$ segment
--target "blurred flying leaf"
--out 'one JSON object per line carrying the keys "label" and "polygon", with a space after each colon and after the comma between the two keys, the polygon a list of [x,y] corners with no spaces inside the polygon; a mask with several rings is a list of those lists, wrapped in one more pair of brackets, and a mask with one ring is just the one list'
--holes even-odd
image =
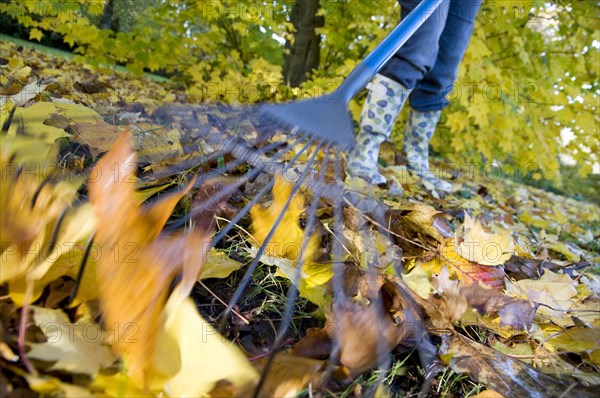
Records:
{"label": "blurred flying leaf", "polygon": [[114,255],[104,255],[99,258],[97,269],[101,304],[106,324],[117,325],[126,332],[131,329],[131,339],[120,338],[113,342],[113,348],[125,358],[130,377],[144,386],[153,378],[155,347],[162,321],[162,316],[170,285],[178,273],[183,272],[181,294],[187,295],[196,281],[202,265],[207,245],[208,234],[203,231],[193,231],[187,234],[177,233],[170,236],[159,236],[160,232],[176,204],[191,186],[166,196],[151,206],[140,208],[134,191],[136,163],[129,135],[125,132],[118,139],[114,146],[96,165],[97,178],[89,182],[90,199],[97,212],[97,224],[95,238],[101,250]]}
{"label": "blurred flying leaf", "polygon": [[27,353],[28,357],[50,362],[54,362],[51,369],[62,370],[72,373],[82,373],[94,376],[99,370],[112,364],[116,359],[109,346],[105,345],[101,326],[85,319],[79,319],[76,323],[71,323],[65,313],[61,309],[56,310],[33,306],[34,319],[48,341],[44,343],[30,343],[31,350]]}
{"label": "blurred flying leaf", "polygon": [[[165,309],[165,329],[158,342],[157,351],[164,355],[157,357],[159,361],[167,356],[179,356],[180,369],[165,383],[165,390],[172,396],[203,396],[209,393],[220,380],[227,380],[241,390],[247,391],[248,387],[255,383],[258,375],[242,351],[223,337],[207,322],[200,316],[193,301],[189,298],[178,300],[172,297]],[[171,351],[175,348],[176,352]]]}
{"label": "blurred flying leaf", "polygon": [[13,162],[14,144],[23,141],[19,138],[3,141],[9,145],[2,148],[1,156],[2,164],[0,187],[0,241],[2,242],[3,260],[0,266],[0,283],[11,282],[13,298],[17,304],[22,305],[24,291],[28,281],[34,284],[35,298],[41,293],[41,289],[52,280],[45,276],[51,271],[57,277],[67,274],[68,270],[61,265],[54,265],[68,263],[71,268],[78,265],[73,263],[74,247],[88,238],[94,227],[94,222],[89,205],[71,207],[77,197],[77,193],[82,181],[80,180],[49,182],[41,171],[44,167],[53,165],[50,161],[34,164],[35,168],[31,171],[27,164],[20,166]]}
{"label": "blurred flying leaf", "polygon": [[[63,276],[67,276],[76,280],[82,265],[83,255],[87,241],[92,233],[94,226],[93,206],[89,204],[84,204],[70,211],[62,218],[53,249],[44,253],[39,251],[40,260],[32,263],[27,274],[16,276],[9,284],[9,294],[14,303],[20,306],[24,305],[28,281],[33,281],[33,288],[30,299],[32,303],[36,301],[42,293],[44,288],[51,282]],[[95,261],[88,259],[82,278],[81,285],[77,295],[78,300],[90,300],[98,297],[98,291],[95,278]]]}

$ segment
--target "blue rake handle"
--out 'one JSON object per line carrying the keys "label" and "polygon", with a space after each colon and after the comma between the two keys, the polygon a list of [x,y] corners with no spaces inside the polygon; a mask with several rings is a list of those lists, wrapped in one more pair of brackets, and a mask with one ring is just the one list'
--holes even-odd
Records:
{"label": "blue rake handle", "polygon": [[358,65],[355,68],[336,91],[336,95],[346,103],[350,101],[359,91],[363,89],[374,76],[383,66],[406,42],[423,23],[434,13],[444,0],[423,0],[420,4],[411,11],[377,47]]}
{"label": "blue rake handle", "polygon": [[405,43],[423,23],[445,0],[423,0],[418,6],[413,9],[383,41],[356,67],[339,87],[332,93],[315,98],[278,104],[265,104],[261,108],[266,115],[288,126],[294,126],[305,132],[309,136],[334,143],[342,148],[347,148],[355,145],[354,130],[354,123],[348,111],[348,104],[353,97],[358,94],[381,68]]}

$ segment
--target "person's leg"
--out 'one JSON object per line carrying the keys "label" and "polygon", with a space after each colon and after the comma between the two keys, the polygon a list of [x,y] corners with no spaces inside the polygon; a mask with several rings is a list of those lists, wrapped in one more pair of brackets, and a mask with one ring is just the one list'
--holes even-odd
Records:
{"label": "person's leg", "polygon": [[431,173],[429,167],[429,142],[433,134],[440,116],[441,110],[449,104],[446,97],[452,89],[458,73],[458,69],[471,37],[476,16],[482,0],[451,0],[446,23],[440,38],[436,61],[433,67],[416,85],[409,97],[411,110],[404,138],[404,150],[408,163],[408,169],[433,184],[436,189],[447,191],[451,189],[451,185]]}
{"label": "person's leg", "polygon": [[[422,15],[421,18],[427,18],[423,23],[392,58],[385,65],[379,73],[398,82],[410,90],[414,89],[419,81],[434,67],[439,49],[439,41],[445,26],[450,6],[450,0],[445,0],[432,15]],[[422,0],[399,0],[401,7],[401,19],[405,18]]]}
{"label": "person's leg", "polygon": [[[448,10],[449,0],[446,0],[434,14],[430,16],[424,23],[398,52],[384,67],[368,86],[369,92],[362,110],[356,142],[356,146],[347,158],[347,171],[352,176],[359,177],[374,185],[382,185],[386,183],[386,178],[379,173],[377,160],[381,143],[389,138],[394,124],[410,91],[425,74],[433,67],[437,54],[438,42]],[[421,0],[400,0],[402,19],[419,4]]]}
{"label": "person's leg", "polygon": [[378,172],[378,156],[381,143],[388,138],[398,115],[410,92],[400,84],[378,73],[367,86],[369,92],[362,110],[359,126],[359,132],[356,137],[356,144],[347,159],[347,172],[352,176],[361,178],[373,185],[386,185],[386,178]]}
{"label": "person's leg", "polygon": [[467,48],[471,37],[476,17],[482,0],[450,0],[446,23],[439,39],[439,46],[433,66],[417,83],[409,99],[412,108],[420,112],[443,110],[449,103],[446,97],[451,91],[458,74],[458,70]]}

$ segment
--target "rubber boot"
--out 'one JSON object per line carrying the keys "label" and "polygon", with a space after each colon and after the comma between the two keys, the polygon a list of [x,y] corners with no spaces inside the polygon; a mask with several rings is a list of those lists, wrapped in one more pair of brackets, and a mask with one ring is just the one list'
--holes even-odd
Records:
{"label": "rubber boot", "polygon": [[435,174],[430,171],[429,164],[429,142],[433,134],[441,115],[441,111],[434,111],[420,112],[411,108],[403,143],[404,152],[408,163],[406,168],[423,180],[427,181],[433,185],[436,191],[448,192],[452,190],[452,185]]}
{"label": "rubber boot", "polygon": [[399,83],[378,73],[367,86],[369,92],[362,110],[355,147],[347,158],[347,171],[350,176],[359,177],[373,185],[383,186],[387,182],[385,177],[378,172],[378,156],[381,143],[389,138],[394,124],[408,96],[410,91]]}

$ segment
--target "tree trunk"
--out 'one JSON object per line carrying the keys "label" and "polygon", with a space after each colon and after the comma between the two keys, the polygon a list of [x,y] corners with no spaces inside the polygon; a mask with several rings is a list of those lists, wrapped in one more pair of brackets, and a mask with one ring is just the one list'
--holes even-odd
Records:
{"label": "tree trunk", "polygon": [[316,28],[324,26],[323,17],[317,15],[319,8],[319,0],[296,0],[290,16],[290,19],[295,29],[293,45],[288,41],[285,47],[289,52],[284,57],[284,65],[283,69],[284,81],[289,85],[293,87],[297,87],[303,82],[308,79],[312,70],[317,68],[319,64],[320,52],[320,35],[316,33]]}
{"label": "tree trunk", "polygon": [[103,11],[103,13],[100,17],[97,23],[97,26],[102,29],[110,29],[114,30],[116,26],[113,26],[113,15],[114,7],[113,0],[108,0],[105,4]]}

